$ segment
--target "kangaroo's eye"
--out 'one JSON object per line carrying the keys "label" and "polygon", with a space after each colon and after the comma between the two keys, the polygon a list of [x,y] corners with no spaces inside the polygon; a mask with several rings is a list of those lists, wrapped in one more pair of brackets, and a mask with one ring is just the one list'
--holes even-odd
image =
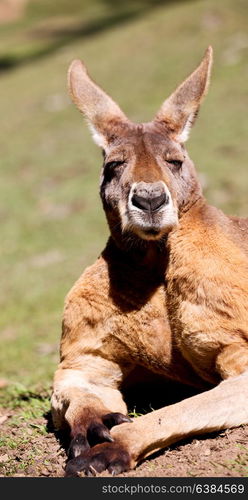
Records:
{"label": "kangaroo's eye", "polygon": [[178,171],[182,166],[183,162],[180,160],[167,160],[167,163],[173,167],[175,167]]}
{"label": "kangaroo's eye", "polygon": [[119,170],[117,167],[121,166],[126,162],[122,161],[109,161],[111,162],[107,162],[104,166],[104,176],[105,182],[109,182],[117,175],[118,175]]}
{"label": "kangaroo's eye", "polygon": [[111,162],[107,162],[104,167],[107,169],[113,169],[120,165],[121,165],[125,162],[123,161],[109,161]]}

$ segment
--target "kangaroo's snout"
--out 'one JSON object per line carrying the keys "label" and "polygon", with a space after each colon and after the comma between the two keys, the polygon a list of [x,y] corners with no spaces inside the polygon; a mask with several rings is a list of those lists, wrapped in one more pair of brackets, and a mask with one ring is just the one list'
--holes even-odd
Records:
{"label": "kangaroo's snout", "polygon": [[165,191],[164,184],[161,182],[148,183],[142,182],[138,182],[133,190],[131,201],[132,205],[141,210],[148,212],[152,212],[156,211],[160,209],[169,202],[169,197]]}
{"label": "kangaroo's snout", "polygon": [[130,191],[127,209],[124,216],[124,222],[127,228],[131,227],[131,230],[137,234],[143,239],[159,239],[164,233],[169,231],[176,225],[178,221],[176,208],[174,206],[172,197],[168,187],[163,181],[149,182],[140,181],[133,184]]}

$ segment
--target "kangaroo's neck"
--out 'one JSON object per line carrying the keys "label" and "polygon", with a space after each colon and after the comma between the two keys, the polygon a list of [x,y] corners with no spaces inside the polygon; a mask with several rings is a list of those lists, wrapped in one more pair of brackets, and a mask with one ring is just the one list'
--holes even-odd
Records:
{"label": "kangaroo's neck", "polygon": [[[215,244],[217,235],[219,236],[228,234],[230,223],[230,219],[220,210],[207,204],[206,200],[202,196],[191,205],[189,209],[180,214],[178,226],[168,235],[168,240],[167,245],[170,253],[176,252],[180,249],[184,248],[184,252],[187,253],[187,249],[196,246],[199,252],[201,247],[206,248]],[[192,256],[188,251],[188,258],[191,260]]]}
{"label": "kangaroo's neck", "polygon": [[158,242],[156,241],[142,241],[130,240],[129,245],[125,239],[122,245],[120,241],[116,242],[111,236],[103,253],[103,256],[107,261],[116,262],[120,269],[120,272],[134,273],[133,276],[135,277],[140,274],[147,276],[148,280],[163,281],[168,261],[168,251],[166,243],[167,239]]}
{"label": "kangaroo's neck", "polygon": [[216,259],[221,253],[225,255],[229,246],[234,248],[248,256],[248,240],[247,236],[248,230],[248,219],[228,216],[219,209],[207,204],[206,200],[202,197],[197,200],[188,210],[181,214],[179,221],[179,226],[169,234],[167,245],[170,255],[173,253],[181,254],[183,258],[179,259],[178,263],[184,259],[192,260],[192,251],[197,248],[197,255],[207,256],[209,252],[216,253]]}

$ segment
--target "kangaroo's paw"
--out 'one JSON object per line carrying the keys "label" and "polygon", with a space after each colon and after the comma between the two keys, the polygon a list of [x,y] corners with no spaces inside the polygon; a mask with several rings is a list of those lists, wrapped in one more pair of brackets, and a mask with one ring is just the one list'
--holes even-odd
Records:
{"label": "kangaroo's paw", "polygon": [[108,470],[112,475],[116,475],[128,470],[130,467],[131,460],[129,455],[125,448],[117,442],[110,443],[102,443],[86,450],[80,455],[68,461],[65,470],[65,477],[78,477],[80,472],[84,472],[88,476],[92,476],[105,470]]}
{"label": "kangaroo's paw", "polygon": [[100,417],[98,416],[92,418],[87,421],[87,424],[77,426],[79,430],[74,430],[73,434],[73,438],[68,449],[68,456],[69,460],[75,459],[86,452],[90,447],[94,446],[99,443],[102,443],[106,441],[110,442],[114,441],[109,431],[113,426],[118,425],[122,423],[131,422],[131,419],[127,416],[117,412],[115,413],[109,413],[104,415]]}

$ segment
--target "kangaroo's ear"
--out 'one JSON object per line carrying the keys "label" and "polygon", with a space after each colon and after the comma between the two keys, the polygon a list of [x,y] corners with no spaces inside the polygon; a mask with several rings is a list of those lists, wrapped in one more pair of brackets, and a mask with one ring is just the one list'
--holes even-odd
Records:
{"label": "kangaroo's ear", "polygon": [[89,123],[90,128],[93,134],[93,138],[98,145],[105,150],[115,135],[115,130],[122,126],[124,122],[128,122],[128,120],[117,104],[90,78],[84,65],[80,60],[74,60],[69,67],[68,76],[68,80],[69,92],[73,101],[81,112],[85,115]]}
{"label": "kangaroo's ear", "polygon": [[189,135],[190,130],[195,120],[202,100],[207,93],[210,77],[212,61],[212,48],[211,46],[207,49],[202,61],[198,67],[176,90],[163,104],[156,116],[154,120],[164,123],[169,130],[173,132],[173,134],[178,141],[182,143],[186,141]]}

